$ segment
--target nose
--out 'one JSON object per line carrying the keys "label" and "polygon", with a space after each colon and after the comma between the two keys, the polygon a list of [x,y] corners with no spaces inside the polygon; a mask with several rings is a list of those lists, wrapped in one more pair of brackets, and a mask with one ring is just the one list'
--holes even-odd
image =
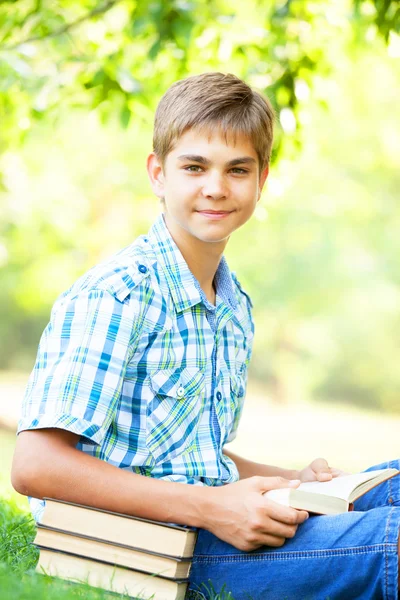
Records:
{"label": "nose", "polygon": [[203,195],[207,198],[218,200],[227,197],[228,193],[228,188],[226,180],[223,174],[216,171],[210,171],[205,179],[203,183]]}

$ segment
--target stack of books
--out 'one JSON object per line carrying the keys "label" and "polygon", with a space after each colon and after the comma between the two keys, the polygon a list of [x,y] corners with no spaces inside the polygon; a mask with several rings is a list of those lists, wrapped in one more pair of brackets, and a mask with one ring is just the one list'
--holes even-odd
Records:
{"label": "stack of books", "polygon": [[76,582],[85,583],[108,591],[127,594],[132,597],[149,598],[156,600],[183,600],[187,589],[188,579],[197,533],[194,528],[158,522],[63,501],[46,498],[46,504],[43,516],[38,528],[34,543],[41,551],[36,571]]}

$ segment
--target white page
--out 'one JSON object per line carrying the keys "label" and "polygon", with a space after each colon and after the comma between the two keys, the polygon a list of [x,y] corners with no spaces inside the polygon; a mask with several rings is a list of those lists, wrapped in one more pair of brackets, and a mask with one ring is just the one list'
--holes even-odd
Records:
{"label": "white page", "polygon": [[347,500],[350,496],[352,491],[359,485],[376,477],[385,471],[386,469],[341,476],[333,479],[327,482],[313,482],[303,483],[297,488],[298,490],[307,491],[320,494],[324,494],[338,497]]}

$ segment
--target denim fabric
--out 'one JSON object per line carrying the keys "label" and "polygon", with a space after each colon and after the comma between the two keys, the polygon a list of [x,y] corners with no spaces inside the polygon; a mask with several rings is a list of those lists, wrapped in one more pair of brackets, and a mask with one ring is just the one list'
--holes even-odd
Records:
{"label": "denim fabric", "polygon": [[[224,542],[205,530],[200,529],[190,576],[189,598],[211,598],[204,585],[218,592],[224,589],[231,593],[234,600],[398,600],[398,542],[400,523],[400,475],[373,489],[355,503],[354,511],[334,516],[313,516],[300,526],[294,538],[287,540],[282,548],[265,547],[252,552],[243,552]],[[372,467],[372,469],[400,467],[399,460]]]}

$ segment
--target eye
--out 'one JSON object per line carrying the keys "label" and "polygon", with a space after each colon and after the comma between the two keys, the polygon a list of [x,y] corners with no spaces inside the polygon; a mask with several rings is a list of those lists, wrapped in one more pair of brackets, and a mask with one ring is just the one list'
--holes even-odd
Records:
{"label": "eye", "polygon": [[203,170],[201,166],[197,165],[188,165],[183,167],[185,171],[192,173],[197,173],[202,171]]}
{"label": "eye", "polygon": [[245,169],[236,167],[234,168],[232,168],[231,171],[232,173],[240,175],[247,174],[249,171]]}

